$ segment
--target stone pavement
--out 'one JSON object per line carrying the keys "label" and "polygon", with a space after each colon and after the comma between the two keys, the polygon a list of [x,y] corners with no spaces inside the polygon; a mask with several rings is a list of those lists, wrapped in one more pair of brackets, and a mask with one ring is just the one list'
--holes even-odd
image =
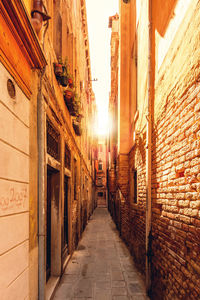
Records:
{"label": "stone pavement", "polygon": [[145,290],[140,276],[136,270],[131,257],[124,243],[120,238],[115,226],[106,208],[97,208],[90,220],[84,232],[81,240],[77,249],[74,253],[67,267],[54,296],[53,300],[73,300],[112,300],[145,300],[149,298],[145,296]]}

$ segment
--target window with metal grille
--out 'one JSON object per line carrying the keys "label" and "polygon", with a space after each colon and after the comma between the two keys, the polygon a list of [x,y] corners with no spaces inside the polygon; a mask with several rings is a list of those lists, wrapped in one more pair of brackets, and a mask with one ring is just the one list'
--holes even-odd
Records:
{"label": "window with metal grille", "polygon": [[65,144],[65,167],[69,169],[71,169],[71,153],[69,148],[67,144]]}
{"label": "window with metal grille", "polygon": [[47,121],[47,153],[57,160],[59,161],[60,159],[60,153],[59,148],[60,136],[58,132],[56,131],[48,119]]}

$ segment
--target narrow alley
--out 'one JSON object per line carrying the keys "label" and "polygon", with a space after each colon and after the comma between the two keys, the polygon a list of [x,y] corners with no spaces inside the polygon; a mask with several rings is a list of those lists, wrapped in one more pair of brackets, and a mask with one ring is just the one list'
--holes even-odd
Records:
{"label": "narrow alley", "polygon": [[149,299],[145,295],[145,290],[140,276],[136,270],[132,259],[126,246],[119,236],[118,232],[106,208],[97,208],[90,220],[86,228],[82,238],[67,267],[61,279],[61,281],[53,299],[55,300],[78,299],[84,299],[107,300],[111,299],[116,300],[126,300],[130,299],[139,300]]}
{"label": "narrow alley", "polygon": [[0,300],[134,300],[196,300],[200,300],[200,54],[200,0],[18,0],[0,0],[0,238]]}

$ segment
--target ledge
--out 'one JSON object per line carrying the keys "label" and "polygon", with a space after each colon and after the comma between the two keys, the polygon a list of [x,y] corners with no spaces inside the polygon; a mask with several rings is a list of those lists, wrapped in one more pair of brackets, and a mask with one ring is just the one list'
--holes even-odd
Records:
{"label": "ledge", "polygon": [[32,93],[31,90],[31,69],[42,69],[47,63],[39,41],[33,28],[26,10],[21,0],[11,0],[13,1],[2,0],[0,3],[0,59],[2,63],[28,98],[30,99]]}
{"label": "ledge", "polygon": [[7,24],[16,40],[21,47],[25,57],[27,58],[32,69],[33,68],[40,69],[46,65],[47,63],[38,39],[29,19],[28,15],[22,1],[18,0],[6,1],[8,0],[2,0],[0,3],[0,9]]}

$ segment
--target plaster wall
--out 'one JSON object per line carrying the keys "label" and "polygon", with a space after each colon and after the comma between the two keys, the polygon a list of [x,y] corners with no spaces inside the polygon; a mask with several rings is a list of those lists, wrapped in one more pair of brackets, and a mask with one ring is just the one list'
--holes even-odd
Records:
{"label": "plaster wall", "polygon": [[[0,233],[1,237],[0,256],[0,263],[1,267],[0,278],[0,299],[28,299],[29,295],[29,156],[29,116],[30,102],[17,85],[14,80],[1,63],[0,65],[0,90],[2,91],[0,97],[0,117],[1,121],[0,132],[0,166],[0,189],[1,193],[0,198]],[[7,84],[8,79],[12,80],[16,90],[16,94],[15,98],[11,98],[8,93]]]}

